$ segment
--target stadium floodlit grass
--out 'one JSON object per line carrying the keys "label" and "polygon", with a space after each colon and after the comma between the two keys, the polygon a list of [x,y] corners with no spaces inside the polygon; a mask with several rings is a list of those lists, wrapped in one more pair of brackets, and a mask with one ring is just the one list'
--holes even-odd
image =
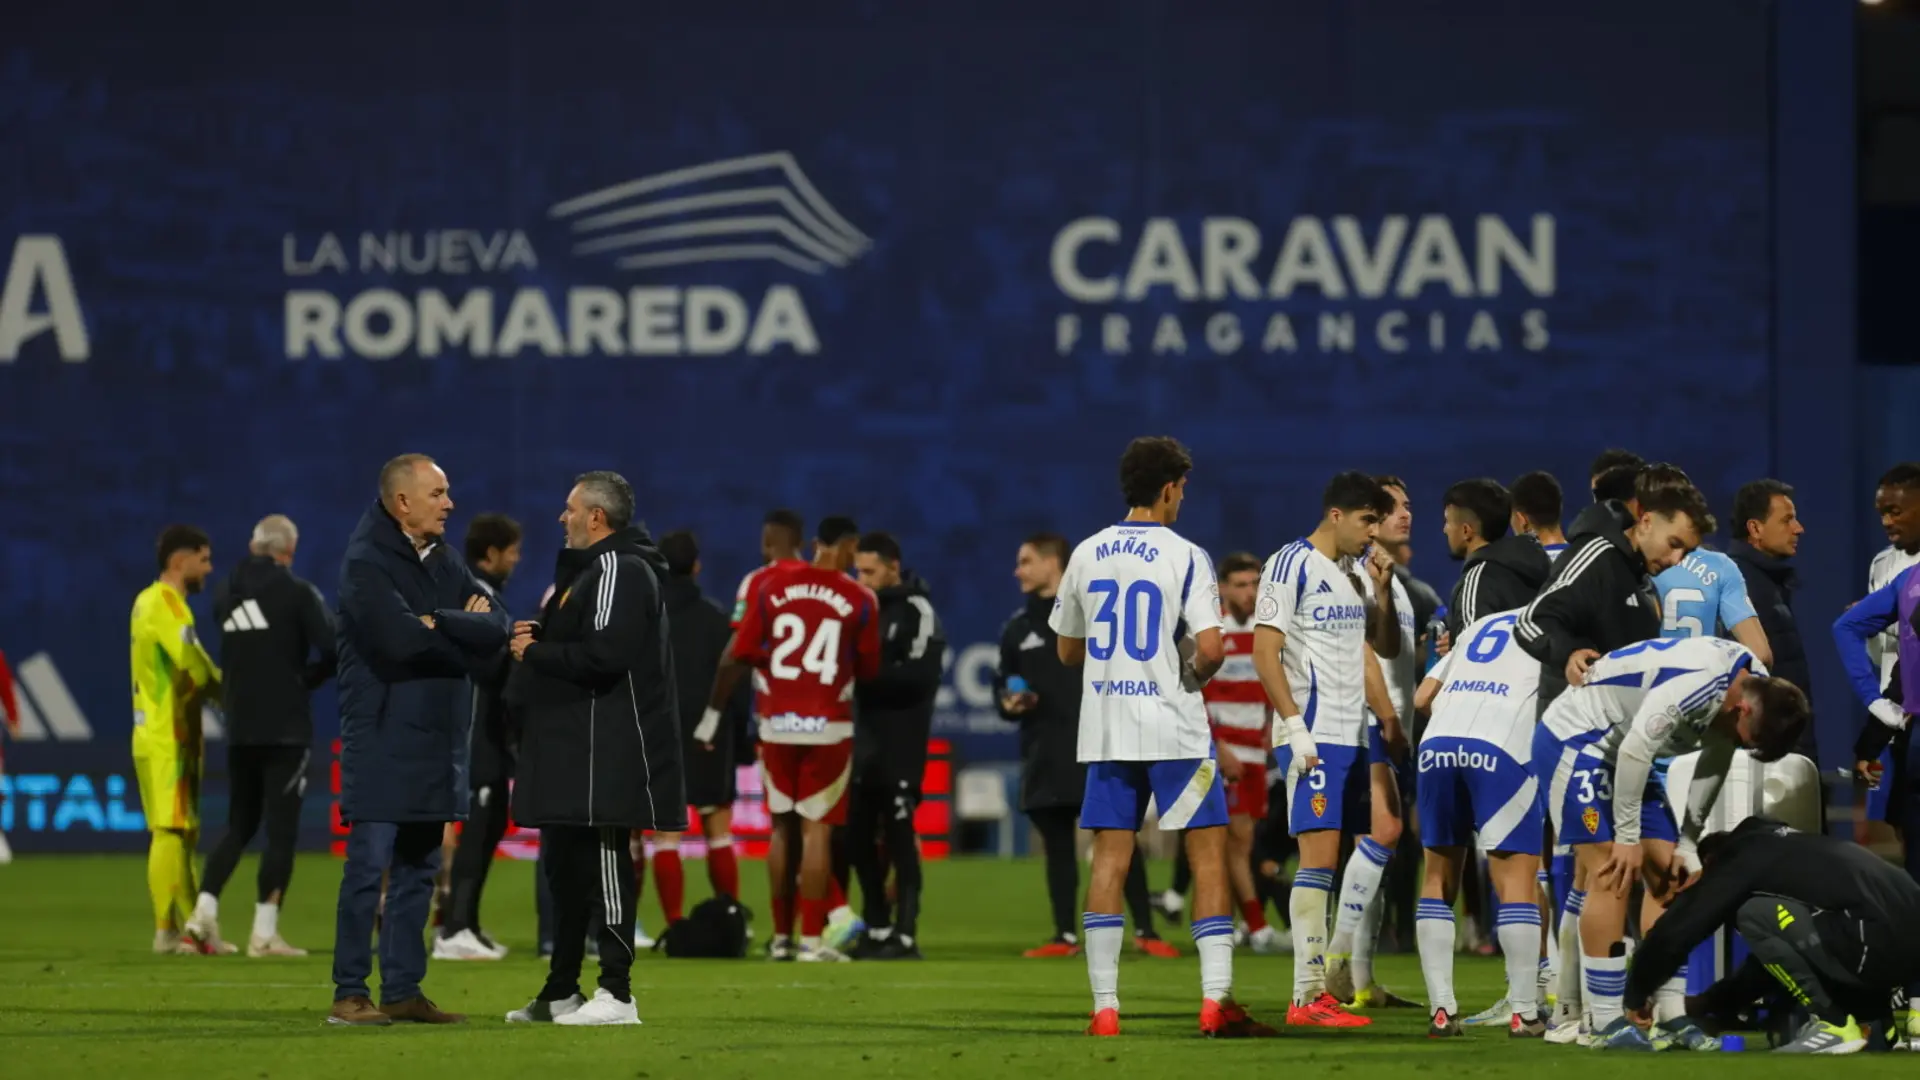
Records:
{"label": "stadium floodlit grass", "polygon": [[[1122,967],[1123,1037],[1097,1040],[1082,1036],[1090,1003],[1083,960],[1023,960],[1018,953],[1046,936],[1042,876],[1038,863],[967,859],[929,865],[922,962],[815,965],[676,960],[643,954],[634,974],[643,1027],[600,1029],[508,1026],[502,1016],[537,992],[545,969],[535,950],[531,864],[502,861],[495,866],[483,912],[488,931],[515,950],[502,962],[433,963],[426,990],[442,1007],[470,1014],[459,1028],[330,1029],[321,1022],[331,1001],[330,956],[338,862],[303,856],[281,924],[287,938],[315,951],[308,959],[152,956],[143,857],[43,857],[0,867],[0,1077],[260,1078],[497,1077],[786,1077],[801,1080],[910,1075],[1009,1077],[1237,1075],[1222,1070],[1280,1067],[1313,1073],[1538,1075],[1544,1068],[1567,1080],[1637,1069],[1702,1077],[1808,1073],[1808,1060],[1767,1054],[1630,1056],[1509,1040],[1504,1029],[1474,1029],[1462,1040],[1430,1042],[1419,1010],[1385,1012],[1369,1030],[1289,1030],[1278,1040],[1210,1043],[1196,1036],[1197,962],[1180,927],[1167,933],[1188,955],[1175,962],[1128,953]],[[1279,1023],[1290,984],[1291,959],[1236,954],[1236,990],[1257,1015]],[[1472,1012],[1499,996],[1499,961],[1462,956],[1458,967],[1462,1008]],[[229,887],[223,929],[243,942],[252,917],[250,864]],[[1383,964],[1384,981],[1407,996],[1422,996],[1414,957],[1389,956]],[[1856,1055],[1837,1067],[1853,1072],[1911,1068],[1904,1055]],[[762,868],[743,866],[749,905],[765,911]],[[641,910],[650,930],[660,927],[659,912],[649,896]],[[689,893],[705,895],[697,864],[689,869]]]}

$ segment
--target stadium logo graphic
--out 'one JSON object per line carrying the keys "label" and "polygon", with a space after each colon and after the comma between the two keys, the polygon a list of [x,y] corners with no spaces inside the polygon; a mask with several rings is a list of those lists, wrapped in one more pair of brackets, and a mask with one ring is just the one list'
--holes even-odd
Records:
{"label": "stadium logo graphic", "polygon": [[1054,344],[1057,354],[1093,353],[1106,355],[1371,354],[1542,351],[1551,343],[1546,306],[1557,292],[1556,221],[1549,213],[1515,221],[1490,212],[1459,220],[1441,214],[1388,214],[1364,219],[1350,215],[1293,217],[1274,234],[1244,217],[1207,216],[1196,231],[1170,216],[1127,222],[1093,215],[1068,222],[1055,234],[1050,253],[1050,273],[1062,300],[1075,306],[1056,314]]}
{"label": "stadium logo graphic", "polygon": [[[827,201],[789,152],[779,151],[715,161],[631,179],[560,201],[546,212],[570,254],[594,270],[595,282],[554,289],[522,284],[510,290],[424,279],[411,291],[383,284],[361,290],[289,289],[284,300],[286,356],[385,359],[412,353],[428,358],[450,352],[473,356],[630,356],[816,354],[822,347],[809,310],[793,283],[772,283],[756,299],[726,285],[689,280],[690,268],[710,264],[761,265],[816,277],[849,267],[874,244]],[[461,230],[325,233],[310,242],[290,233],[283,238],[282,271],[288,276],[455,278],[477,274],[518,278],[552,273],[524,230]],[[648,283],[615,288],[609,273],[644,274]]]}
{"label": "stadium logo graphic", "polygon": [[[31,655],[16,666],[12,696],[0,695],[0,716],[13,740],[19,742],[91,742],[95,737],[94,729],[72,694],[49,654],[42,652]],[[209,704],[202,712],[203,736],[208,739],[224,739],[224,729],[219,712]]]}

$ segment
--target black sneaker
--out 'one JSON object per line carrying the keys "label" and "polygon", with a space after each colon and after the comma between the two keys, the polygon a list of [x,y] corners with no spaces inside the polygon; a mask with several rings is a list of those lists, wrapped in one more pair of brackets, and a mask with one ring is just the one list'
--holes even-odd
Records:
{"label": "black sneaker", "polygon": [[884,953],[890,937],[886,938],[877,937],[869,932],[862,937],[849,954],[855,961],[885,959]]}
{"label": "black sneaker", "polygon": [[923,958],[914,939],[893,935],[881,944],[879,954],[874,958],[881,960],[919,960]]}

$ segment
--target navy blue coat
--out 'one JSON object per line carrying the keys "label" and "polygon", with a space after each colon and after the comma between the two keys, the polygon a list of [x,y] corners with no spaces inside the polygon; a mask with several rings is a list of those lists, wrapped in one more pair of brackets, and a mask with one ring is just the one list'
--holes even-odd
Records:
{"label": "navy blue coat", "polygon": [[[464,820],[469,805],[469,741],[474,699],[470,676],[495,658],[508,641],[511,622],[502,608],[478,615],[461,610],[469,597],[484,592],[458,553],[441,541],[422,560],[393,517],[377,502],[363,517],[348,544],[341,571],[338,629],[338,684],[341,719],[341,814],[348,821],[403,822]],[[434,615],[434,629],[421,622],[422,615]]]}

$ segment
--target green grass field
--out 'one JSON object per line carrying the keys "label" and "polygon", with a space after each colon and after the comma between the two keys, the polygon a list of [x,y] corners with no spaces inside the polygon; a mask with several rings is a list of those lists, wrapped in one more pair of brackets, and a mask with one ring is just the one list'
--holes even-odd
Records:
{"label": "green grass field", "polygon": [[[606,1029],[510,1028],[501,1017],[537,992],[545,966],[535,954],[531,864],[502,862],[495,869],[484,912],[489,931],[516,951],[502,963],[434,963],[426,989],[443,1007],[471,1014],[468,1024],[452,1028],[337,1029],[321,1023],[332,998],[328,957],[338,865],[325,857],[303,857],[281,928],[288,938],[315,951],[302,960],[153,956],[142,858],[42,856],[0,868],[0,1077],[372,1078],[377,1077],[785,1077],[795,1080],[911,1075],[1006,1077],[1239,1075],[1226,1070],[1280,1067],[1331,1077],[1349,1071],[1369,1076],[1456,1073],[1537,1077],[1549,1068],[1561,1080],[1642,1070],[1690,1077],[1800,1075],[1809,1070],[1912,1071],[1905,1055],[1857,1055],[1835,1063],[1763,1054],[1616,1056],[1508,1039],[1503,1029],[1476,1029],[1464,1040],[1430,1044],[1418,1011],[1391,1013],[1366,1030],[1289,1032],[1283,1039],[1212,1044],[1195,1036],[1198,967],[1184,934],[1169,933],[1189,955],[1178,962],[1128,955],[1122,966],[1125,1036],[1096,1042],[1081,1035],[1089,1005],[1083,961],[1026,961],[1017,954],[1046,933],[1040,868],[1036,863],[963,860],[930,865],[923,963],[808,965],[642,958],[634,977],[644,1027]],[[1291,958],[1236,955],[1236,994],[1262,1018],[1283,1018]],[[1495,999],[1502,976],[1496,960],[1461,958],[1461,1006],[1471,1012]],[[223,929],[243,943],[251,918],[252,862],[229,887]],[[1423,996],[1414,957],[1391,956],[1383,964],[1384,981],[1409,996]],[[743,865],[749,904],[764,912],[761,866]],[[704,873],[690,863],[689,893],[705,895]],[[650,896],[642,908],[650,930],[661,923]]]}

